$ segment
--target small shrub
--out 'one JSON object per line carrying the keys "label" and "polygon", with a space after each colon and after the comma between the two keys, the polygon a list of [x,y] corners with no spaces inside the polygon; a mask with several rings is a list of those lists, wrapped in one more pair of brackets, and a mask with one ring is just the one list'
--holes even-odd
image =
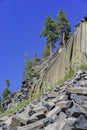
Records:
{"label": "small shrub", "polygon": [[78,68],[82,70],[87,70],[87,65],[85,64],[82,65]]}
{"label": "small shrub", "polygon": [[69,72],[65,74],[64,78],[59,81],[58,84],[61,84],[65,81],[73,77],[75,73],[75,71],[70,68]]}
{"label": "small shrub", "polygon": [[64,81],[66,81],[68,79],[73,77],[75,73],[74,70],[70,69],[68,73],[66,73],[64,77]]}
{"label": "small shrub", "polygon": [[8,116],[6,115],[11,116],[14,112],[15,110],[19,110],[23,108],[24,106],[29,104],[30,100],[26,99],[28,100],[24,100],[17,105],[18,106],[13,106],[9,109],[0,114],[0,118],[4,117],[2,116]]}

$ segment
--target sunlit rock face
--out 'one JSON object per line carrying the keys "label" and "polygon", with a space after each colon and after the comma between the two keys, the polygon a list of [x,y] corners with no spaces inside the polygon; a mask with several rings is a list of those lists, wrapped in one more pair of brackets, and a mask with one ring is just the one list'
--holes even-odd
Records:
{"label": "sunlit rock face", "polygon": [[76,24],[75,30],[73,35],[69,40],[65,47],[61,49],[60,49],[56,52],[50,57],[40,65],[38,67],[40,71],[41,68],[40,75],[40,81],[36,83],[36,87],[38,87],[38,88],[42,86],[45,87],[45,86],[48,87],[58,83],[59,80],[63,79],[64,75],[68,72],[70,67],[74,70],[75,70],[80,66],[83,64],[87,64],[87,18],[82,19],[77,25]]}

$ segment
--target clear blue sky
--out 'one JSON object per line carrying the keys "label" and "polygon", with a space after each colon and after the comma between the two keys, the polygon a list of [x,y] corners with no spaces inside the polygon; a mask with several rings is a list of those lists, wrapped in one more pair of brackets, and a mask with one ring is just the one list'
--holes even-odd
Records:
{"label": "clear blue sky", "polygon": [[59,9],[61,8],[67,13],[69,22],[72,26],[72,28],[73,30],[75,25],[83,16],[85,11],[86,13],[87,11],[87,0],[0,0],[0,92],[4,89],[5,85],[5,80],[8,79],[10,80],[11,84],[10,88],[12,91],[16,91],[17,89],[21,87],[22,76],[24,60],[24,53],[27,52],[28,52],[30,58],[32,58],[35,51],[41,58],[41,54],[44,48],[45,39],[38,36],[40,33],[43,27],[45,19],[47,15],[51,15],[54,20],[55,20]]}

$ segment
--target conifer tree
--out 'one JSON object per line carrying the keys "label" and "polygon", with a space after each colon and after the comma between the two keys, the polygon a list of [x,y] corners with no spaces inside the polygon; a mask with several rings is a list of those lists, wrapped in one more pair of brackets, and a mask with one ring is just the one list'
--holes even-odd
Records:
{"label": "conifer tree", "polygon": [[55,46],[55,42],[57,41],[58,34],[57,33],[56,24],[55,23],[50,16],[47,16],[45,23],[45,25],[43,29],[41,34],[39,35],[45,37],[46,37],[46,44],[48,44],[50,48],[50,56],[52,53],[52,51]]}
{"label": "conifer tree", "polygon": [[45,58],[49,56],[50,54],[50,49],[48,44],[46,44],[45,47],[44,51],[42,53],[43,58]]}
{"label": "conifer tree", "polygon": [[60,44],[61,45],[65,45],[65,44],[69,38],[71,30],[70,27],[70,25],[67,19],[66,15],[61,8],[58,13],[58,14],[56,22],[58,33],[58,37]]}
{"label": "conifer tree", "polygon": [[34,58],[32,60],[32,65],[35,66],[39,64],[40,60],[40,59],[37,55],[37,53],[34,53]]}
{"label": "conifer tree", "polygon": [[10,82],[8,79],[5,81],[6,85],[6,86],[2,93],[2,97],[3,101],[7,100],[8,99],[10,94],[11,94],[11,91],[9,90]]}
{"label": "conifer tree", "polygon": [[1,93],[0,96],[0,112],[2,109],[2,102]]}
{"label": "conifer tree", "polygon": [[10,82],[7,78],[5,82],[6,82],[6,87],[9,87],[10,86]]}
{"label": "conifer tree", "polygon": [[28,54],[29,53],[25,53],[25,62],[24,66],[23,79],[30,79],[31,75],[33,71],[33,69],[32,66],[33,68],[32,61],[29,59]]}

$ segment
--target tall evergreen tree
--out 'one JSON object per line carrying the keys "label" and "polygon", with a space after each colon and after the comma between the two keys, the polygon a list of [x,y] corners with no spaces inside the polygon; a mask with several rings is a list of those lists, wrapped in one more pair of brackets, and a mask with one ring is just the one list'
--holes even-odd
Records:
{"label": "tall evergreen tree", "polygon": [[33,65],[32,66],[32,61],[29,59],[28,54],[29,53],[25,53],[25,62],[24,66],[23,79],[29,79],[30,78],[33,71],[32,67]]}
{"label": "tall evergreen tree", "polygon": [[2,109],[2,102],[1,93],[0,96],[0,112]]}
{"label": "tall evergreen tree", "polygon": [[11,94],[11,91],[9,90],[10,82],[8,79],[5,81],[6,85],[6,86],[2,93],[2,97],[3,101],[7,100],[8,99],[10,94]]}
{"label": "tall evergreen tree", "polygon": [[50,48],[50,56],[52,53],[52,51],[55,46],[55,42],[57,41],[58,33],[57,35],[56,24],[55,23],[50,16],[47,16],[44,28],[43,29],[41,34],[39,35],[45,37],[46,37],[46,44],[48,44]]}
{"label": "tall evergreen tree", "polygon": [[70,27],[70,25],[67,19],[66,15],[61,8],[58,13],[58,14],[56,22],[58,33],[58,37],[60,44],[61,45],[65,45],[65,44],[69,38],[71,30]]}
{"label": "tall evergreen tree", "polygon": [[5,82],[6,82],[6,87],[9,87],[10,86],[10,82],[7,78]]}
{"label": "tall evergreen tree", "polygon": [[45,58],[49,56],[50,54],[50,48],[48,44],[46,44],[45,47],[44,51],[42,53],[43,58]]}

